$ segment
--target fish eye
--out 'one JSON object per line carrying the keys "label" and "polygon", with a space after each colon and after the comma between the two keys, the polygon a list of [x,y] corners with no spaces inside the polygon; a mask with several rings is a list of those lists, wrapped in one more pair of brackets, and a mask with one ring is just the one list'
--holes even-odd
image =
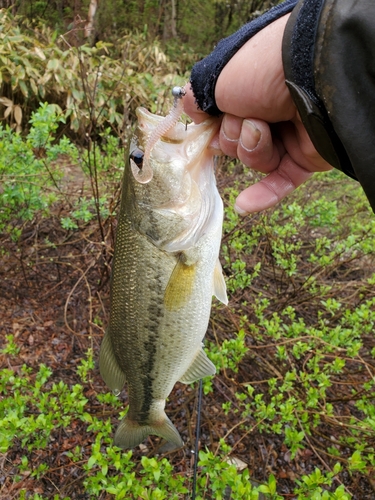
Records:
{"label": "fish eye", "polygon": [[130,155],[130,159],[134,161],[134,162],[140,170],[141,169],[143,165],[144,152],[141,150],[137,148],[133,150]]}

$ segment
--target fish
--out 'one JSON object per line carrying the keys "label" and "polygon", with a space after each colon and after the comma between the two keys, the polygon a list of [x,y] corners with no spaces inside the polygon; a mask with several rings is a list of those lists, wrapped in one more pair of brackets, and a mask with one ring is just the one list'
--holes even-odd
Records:
{"label": "fish", "polygon": [[220,120],[213,117],[200,124],[175,123],[154,143],[147,160],[147,168],[153,172],[142,181],[142,166],[144,151],[152,134],[161,128],[164,117],[153,114],[144,108],[138,108],[136,112],[138,125],[130,151],[130,161],[126,163],[123,179],[121,205],[118,219],[110,291],[110,320],[100,349],[99,362],[100,373],[107,386],[118,396],[126,383],[128,392],[128,411],[115,432],[114,444],[123,449],[136,447],[150,435],[160,436],[176,448],[184,446],[181,436],[165,412],[166,400],[177,381],[187,384],[216,373],[215,367],[203,350],[203,340],[208,326],[213,294],[224,304],[228,303],[226,287],[219,258],[223,219],[223,204],[216,185],[213,160],[216,151],[209,146],[220,125]]}

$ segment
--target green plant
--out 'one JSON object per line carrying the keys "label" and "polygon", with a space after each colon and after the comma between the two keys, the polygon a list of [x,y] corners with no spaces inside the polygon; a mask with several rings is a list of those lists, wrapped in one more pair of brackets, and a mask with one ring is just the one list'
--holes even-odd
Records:
{"label": "green plant", "polygon": [[2,350],[0,352],[5,355],[9,355],[13,356],[17,355],[20,349],[17,345],[14,340],[14,335],[7,335],[6,338],[6,344]]}
{"label": "green plant", "polygon": [[281,500],[283,497],[279,495],[278,495],[276,490],[277,486],[276,480],[274,475],[270,474],[268,481],[268,484],[265,485],[261,485],[258,489],[258,491],[264,494],[269,498],[277,500]]}
{"label": "green plant", "polygon": [[341,466],[338,462],[334,467],[332,472],[330,472],[323,474],[320,469],[316,468],[311,474],[302,476],[302,480],[296,483],[300,486],[294,490],[298,495],[298,500],[304,500],[306,497],[318,500],[350,500],[351,496],[346,492],[343,485],[338,486],[335,490],[331,492],[323,489],[322,486],[331,486],[335,477],[342,470]]}
{"label": "green plant", "polygon": [[[82,45],[78,48],[74,46],[76,42],[74,33],[82,28],[79,24],[72,27],[71,33],[59,36],[57,31],[48,27],[43,23],[35,24],[27,19],[20,17],[15,18],[7,11],[3,9],[0,13],[1,30],[0,35],[1,48],[0,53],[1,70],[0,75],[1,95],[6,96],[6,100],[0,100],[1,104],[5,107],[4,116],[14,126],[25,128],[31,111],[35,111],[41,101],[59,105],[67,122],[74,131],[84,135],[89,126],[93,133],[97,133],[96,127],[109,127],[119,136],[129,124],[129,117],[133,118],[135,107],[151,102],[152,112],[161,111],[167,99],[167,89],[175,84],[181,83],[187,79],[178,75],[178,63],[172,63],[163,51],[159,42],[149,43],[144,33],[131,33],[116,39],[116,45],[100,41],[94,46]],[[99,111],[92,115],[92,109]]]}
{"label": "green plant", "polygon": [[[335,192],[335,199],[326,199],[317,185],[309,198],[297,192],[291,200],[271,211],[240,223],[228,207],[224,224],[224,269],[229,276],[229,289],[233,296],[229,318],[235,317],[245,333],[242,343],[246,357],[235,358],[236,349],[232,336],[218,342],[218,332],[209,345],[209,354],[228,382],[234,378],[226,373],[232,354],[242,385],[233,385],[234,396],[221,405],[227,417],[234,413],[240,418],[242,433],[257,431],[267,436],[280,435],[292,461],[306,453],[315,454],[321,462],[330,463],[336,458],[341,461],[327,470],[317,468],[315,473],[305,475],[297,493],[304,498],[351,498],[350,492],[341,485],[334,484],[346,470],[368,477],[375,471],[374,449],[375,443],[372,437],[373,406],[370,402],[375,396],[373,364],[374,342],[372,333],[375,323],[371,267],[374,257],[373,241],[375,225],[360,189],[340,183],[340,175],[333,171],[329,186],[330,193]],[[369,272],[363,271],[364,279],[345,290],[341,286],[351,269],[362,269],[365,261]],[[270,484],[261,486],[260,491],[267,495],[278,494],[275,477]],[[231,205],[241,186],[237,183],[225,193]],[[346,214],[347,206],[338,201],[342,195],[352,200],[350,217]],[[353,407],[345,417],[341,415],[341,405],[350,400]],[[221,308],[217,313],[215,308],[214,323],[216,332],[220,325]],[[350,395],[345,395],[345,382],[350,376]],[[252,364],[262,372],[260,386]]]}
{"label": "green plant", "polygon": [[199,496],[197,496],[197,500],[205,498],[207,494],[216,499],[223,500],[229,489],[231,498],[238,500],[245,498],[252,500],[256,500],[260,497],[257,488],[253,487],[249,477],[249,473],[247,469],[243,473],[238,473],[235,466],[230,464],[221,456],[216,456],[211,452],[200,451],[199,456],[200,477],[199,484]]}
{"label": "green plant", "polygon": [[[31,126],[29,133],[24,141],[20,134],[14,132],[8,127],[0,127],[0,181],[2,185],[2,191],[0,195],[0,230],[12,230],[10,225],[13,220],[27,221],[32,219],[36,211],[45,210],[57,199],[56,188],[59,184],[62,177],[61,171],[56,162],[61,155],[68,155],[73,158],[76,156],[76,149],[66,137],[54,143],[55,133],[59,123],[64,121],[58,106],[45,104],[33,113],[30,120]],[[20,233],[12,232],[16,237]]]}

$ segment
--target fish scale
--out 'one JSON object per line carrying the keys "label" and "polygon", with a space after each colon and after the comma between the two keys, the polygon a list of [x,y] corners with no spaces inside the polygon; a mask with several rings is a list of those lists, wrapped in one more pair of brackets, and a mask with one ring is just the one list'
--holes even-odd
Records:
{"label": "fish scale", "polygon": [[[152,179],[147,183],[138,182],[128,164],[125,168],[121,205],[117,230],[111,282],[111,308],[109,325],[100,350],[100,370],[105,383],[116,393],[120,393],[126,381],[130,409],[115,433],[115,444],[123,448],[130,448],[139,444],[150,434],[161,436],[178,448],[183,445],[182,439],[164,411],[165,402],[177,381],[187,383],[215,373],[215,368],[202,349],[202,343],[208,324],[213,293],[226,304],[225,284],[218,259],[223,217],[223,205],[217,190],[213,170],[213,151],[209,150],[209,144],[218,127],[218,119],[210,119],[202,124],[185,126],[179,123],[156,143],[150,154],[149,165],[152,169]],[[148,137],[159,123],[161,118],[144,110],[138,109],[138,145],[144,147]]]}

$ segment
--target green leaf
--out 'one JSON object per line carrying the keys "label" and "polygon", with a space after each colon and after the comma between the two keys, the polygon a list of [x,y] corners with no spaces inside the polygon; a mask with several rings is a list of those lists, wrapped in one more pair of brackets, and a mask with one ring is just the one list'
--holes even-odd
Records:
{"label": "green leaf", "polygon": [[89,459],[87,463],[87,465],[88,469],[92,469],[95,464],[96,464],[97,460],[95,456],[93,454]]}
{"label": "green leaf", "polygon": [[18,83],[21,91],[25,98],[26,96],[26,99],[29,95],[28,87],[24,81],[20,80]]}
{"label": "green leaf", "polygon": [[60,61],[57,59],[50,59],[47,65],[47,69],[49,70],[53,70],[53,71],[57,70],[60,66]]}

